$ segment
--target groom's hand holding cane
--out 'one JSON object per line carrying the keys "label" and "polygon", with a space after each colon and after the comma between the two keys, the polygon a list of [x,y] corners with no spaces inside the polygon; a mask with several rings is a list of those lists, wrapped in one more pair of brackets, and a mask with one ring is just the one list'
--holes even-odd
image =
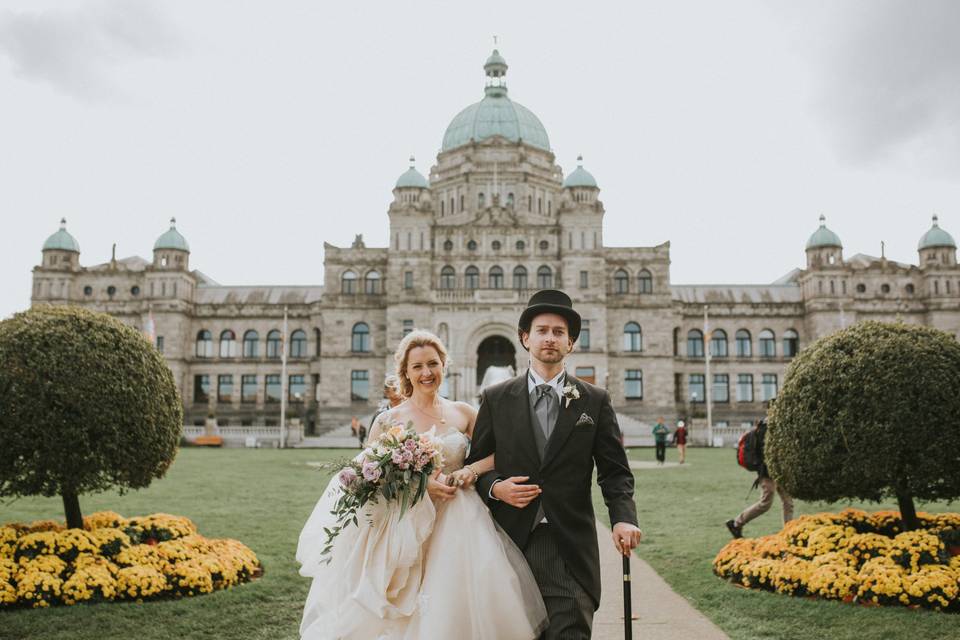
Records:
{"label": "groom's hand holding cane", "polygon": [[612,532],[612,536],[615,547],[619,553],[625,556],[629,556],[633,549],[637,547],[642,539],[642,531],[634,525],[625,522],[615,523]]}

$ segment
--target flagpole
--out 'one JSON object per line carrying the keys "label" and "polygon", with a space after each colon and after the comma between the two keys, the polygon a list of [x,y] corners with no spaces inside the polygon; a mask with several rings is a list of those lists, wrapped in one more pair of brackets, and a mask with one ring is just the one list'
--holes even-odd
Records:
{"label": "flagpole", "polygon": [[711,344],[712,340],[709,329],[708,305],[704,305],[704,339],[706,373],[705,388],[705,393],[709,447],[713,447],[712,397],[711,362]]}
{"label": "flagpole", "polygon": [[281,396],[280,419],[280,431],[279,448],[285,448],[286,428],[285,422],[286,418],[287,382],[287,357],[286,338],[288,330],[288,316],[287,307],[285,304],[284,309],[283,326],[281,340]]}

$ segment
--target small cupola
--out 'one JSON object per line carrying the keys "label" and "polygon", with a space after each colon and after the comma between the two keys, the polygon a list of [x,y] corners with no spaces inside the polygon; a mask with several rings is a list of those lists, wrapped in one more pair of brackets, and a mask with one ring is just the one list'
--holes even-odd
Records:
{"label": "small cupola", "polygon": [[919,259],[921,267],[936,265],[951,266],[957,264],[956,257],[957,246],[951,235],[939,226],[937,215],[932,215],[932,226],[921,238],[918,244]]}
{"label": "small cupola", "polygon": [[176,218],[170,218],[170,228],[159,237],[153,246],[154,259],[153,266],[158,269],[173,270],[187,270],[189,266],[189,246],[185,238],[176,228]]}
{"label": "small cupola", "polygon": [[78,267],[80,250],[78,242],[66,229],[66,218],[61,218],[59,230],[47,238],[42,247],[43,259],[42,263],[44,267],[69,269]]}
{"label": "small cupola", "polygon": [[825,226],[825,216],[821,214],[819,228],[811,235],[806,244],[807,263],[808,269],[812,269],[833,266],[842,264],[842,244],[838,235]]}

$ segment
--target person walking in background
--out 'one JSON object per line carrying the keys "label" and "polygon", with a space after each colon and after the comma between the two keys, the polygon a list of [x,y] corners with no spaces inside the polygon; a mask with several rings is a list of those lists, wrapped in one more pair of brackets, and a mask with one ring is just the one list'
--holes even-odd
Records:
{"label": "person walking in background", "polygon": [[655,453],[658,464],[662,465],[665,460],[666,447],[667,443],[667,438],[669,434],[669,430],[664,423],[663,417],[659,417],[657,422],[653,427],[652,431],[655,441],[656,452]]}
{"label": "person walking in background", "polygon": [[685,463],[685,456],[687,437],[687,430],[685,426],[685,422],[683,420],[679,420],[673,435],[673,441],[678,448],[679,462],[681,464]]}
{"label": "person walking in background", "polygon": [[766,419],[759,419],[756,428],[756,442],[754,450],[759,462],[758,476],[756,483],[761,488],[761,496],[759,500],[745,509],[735,518],[726,522],[726,526],[734,538],[741,538],[743,526],[768,511],[772,505],[774,493],[779,495],[782,505],[782,515],[784,524],[793,519],[793,500],[770,476],[764,457],[764,446],[767,427]]}

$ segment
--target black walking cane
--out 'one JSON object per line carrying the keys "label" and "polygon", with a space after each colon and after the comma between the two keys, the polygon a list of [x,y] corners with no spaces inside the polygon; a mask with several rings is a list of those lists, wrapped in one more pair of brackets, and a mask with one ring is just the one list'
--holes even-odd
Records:
{"label": "black walking cane", "polygon": [[625,640],[632,640],[632,611],[631,590],[630,555],[623,555],[623,587],[624,609],[624,628]]}

